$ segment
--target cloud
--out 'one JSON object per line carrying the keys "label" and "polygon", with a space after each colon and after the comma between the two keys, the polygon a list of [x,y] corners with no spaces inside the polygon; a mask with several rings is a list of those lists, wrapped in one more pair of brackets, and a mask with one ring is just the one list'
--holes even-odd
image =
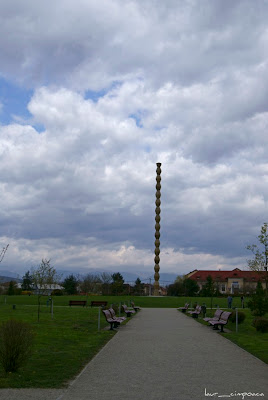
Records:
{"label": "cloud", "polygon": [[127,80],[139,76],[157,87],[169,81],[184,85],[188,85],[195,82],[210,80],[221,72],[229,73],[235,69],[260,63],[265,48],[267,3],[263,3],[253,9],[250,1],[228,2],[228,7],[223,7],[221,1],[209,2],[188,1],[181,3],[176,2],[160,5],[154,1],[132,2],[118,0],[112,3],[105,0],[99,2],[80,0],[75,3],[63,0],[51,5],[30,1],[23,5],[18,1],[10,3],[6,0],[1,2],[0,47],[2,55],[2,72],[6,77],[13,76],[29,85],[43,85],[51,81],[57,84],[83,90],[87,88],[98,90],[109,86],[115,81]]}
{"label": "cloud", "polygon": [[7,92],[0,103],[11,105],[2,110],[11,114],[0,125],[1,190],[0,209],[2,243],[11,242],[5,261],[13,268],[23,269],[27,265],[39,263],[42,257],[53,258],[60,268],[140,268],[153,269],[155,193],[155,162],[162,162],[161,265],[166,271],[186,272],[190,269],[244,267],[248,256],[244,246],[254,241],[267,212],[267,129],[268,125],[267,98],[267,25],[267,3],[253,7],[250,1],[229,2],[224,8],[221,1],[192,1],[163,3],[147,0],[141,3],[117,0],[111,4],[105,0],[73,2],[62,0],[52,6],[38,2],[1,2],[0,41],[1,58],[0,69],[1,83],[9,81],[20,86],[18,101],[25,89],[21,110],[13,110]]}

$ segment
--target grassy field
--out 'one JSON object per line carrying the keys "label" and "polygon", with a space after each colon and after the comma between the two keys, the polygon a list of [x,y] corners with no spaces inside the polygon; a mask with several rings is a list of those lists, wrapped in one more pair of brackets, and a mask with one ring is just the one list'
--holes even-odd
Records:
{"label": "grassy field", "polygon": [[[182,306],[188,301],[192,305],[197,302],[202,305],[204,302],[208,308],[211,307],[211,299],[202,297],[170,297],[166,296],[162,297],[136,296],[128,296],[123,296],[54,296],[53,301],[55,306],[68,306],[70,300],[87,300],[87,304],[89,307],[92,300],[104,300],[108,301],[108,304],[119,304],[120,302],[129,305],[132,300],[138,305],[142,307],[161,308],[174,308]],[[33,295],[31,296],[8,296],[0,295],[0,304],[21,305],[37,305],[37,297]],[[212,305],[213,309],[218,306],[222,308],[227,308],[227,298],[213,298]],[[241,307],[240,298],[233,298],[233,307]],[[47,298],[45,295],[42,299],[42,304],[46,305]],[[248,302],[246,298],[244,302]]]}
{"label": "grassy field", "polygon": [[[35,335],[33,353],[29,360],[17,373],[7,374],[0,368],[0,388],[12,387],[16,388],[37,387],[44,388],[48,387],[55,388],[64,386],[79,373],[88,362],[115,333],[104,329],[108,325],[101,313],[101,328],[98,332],[98,308],[90,308],[90,300],[107,300],[109,305],[113,304],[118,305],[122,303],[129,305],[131,300],[134,300],[135,304],[142,307],[176,308],[190,301],[193,305],[197,300],[199,304],[207,303],[207,314],[215,312],[209,310],[210,299],[206,298],[146,297],[110,296],[59,296],[53,298],[53,320],[50,312],[50,308],[47,304],[47,297],[43,297],[39,324],[37,320],[37,296],[0,296],[0,323],[11,318],[29,322],[33,329]],[[228,327],[233,333],[223,334],[228,338],[266,362],[268,362],[267,334],[258,333],[251,325],[252,318],[249,311],[245,310],[247,317],[243,324],[239,326],[239,334],[235,333],[235,325],[228,323]],[[68,307],[69,299],[86,299],[88,307]],[[226,298],[214,298],[212,304],[213,308],[217,305],[222,308],[227,308],[227,302]],[[240,298],[234,298],[233,306],[240,306]]]}
{"label": "grassy field", "polygon": [[[253,317],[249,309],[245,309],[241,311],[243,311],[246,315],[245,319],[242,323],[238,325],[238,332],[236,332],[236,324],[229,321],[226,328],[232,332],[222,333],[222,334],[226,339],[230,340],[236,344],[260,359],[266,363],[268,363],[268,333],[264,333],[258,332],[256,330],[252,325]],[[207,315],[209,317],[214,315],[215,310],[208,310]],[[208,325],[208,323],[202,320],[202,317],[199,317],[197,321],[203,324]],[[212,328],[208,326],[208,329],[212,329]],[[268,315],[265,316],[268,318]]]}
{"label": "grassy field", "polygon": [[12,318],[29,322],[32,326],[35,335],[33,353],[28,362],[16,373],[5,374],[1,368],[0,373],[0,388],[12,387],[14,388],[37,387],[60,387],[65,384],[77,374],[84,366],[114,334],[114,332],[102,330],[107,324],[103,316],[101,319],[101,330],[98,331],[98,308],[68,307],[54,307],[53,318],[52,321],[49,307],[43,306],[41,307],[40,323],[37,323],[37,306],[17,304],[15,311],[10,304],[1,304],[0,309],[0,321],[4,321]]}

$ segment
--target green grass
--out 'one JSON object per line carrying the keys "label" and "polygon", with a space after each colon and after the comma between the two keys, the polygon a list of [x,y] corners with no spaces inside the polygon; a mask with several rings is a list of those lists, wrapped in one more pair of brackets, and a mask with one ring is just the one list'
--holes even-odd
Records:
{"label": "green grass", "polygon": [[[255,328],[251,325],[254,318],[251,313],[249,309],[241,309],[246,315],[245,319],[242,323],[238,325],[238,332],[236,332],[236,324],[229,321],[225,328],[232,332],[225,333],[221,333],[225,338],[230,340],[242,348],[255,356],[266,363],[268,363],[268,333],[257,332]],[[207,317],[213,316],[215,311],[216,310],[207,310]],[[203,321],[202,317],[198,317],[197,321],[208,326],[208,322]],[[212,329],[209,325],[207,329]],[[268,318],[268,315],[265,316]]]}
{"label": "green grass", "polygon": [[[137,296],[123,296],[54,296],[53,301],[55,306],[67,306],[70,299],[79,300],[86,300],[89,307],[91,300],[104,300],[108,301],[108,304],[114,304],[125,303],[130,306],[130,301],[134,301],[136,305],[143,307],[162,308],[175,308],[183,305],[187,302],[194,304],[196,301],[200,304],[206,303],[207,307],[211,307],[211,299],[203,297],[171,297],[167,296],[161,297]],[[37,305],[37,297],[33,295],[29,296],[22,295],[18,296],[8,296],[0,295],[0,304],[14,304]],[[222,308],[227,308],[227,298],[213,298],[212,307],[217,307],[217,305]],[[240,298],[233,298],[233,307],[240,307]],[[47,298],[45,295],[42,299],[42,304],[46,305]]]}
{"label": "green grass", "polygon": [[32,325],[35,337],[32,356],[18,372],[6,374],[1,368],[0,373],[0,388],[15,388],[38,387],[43,388],[48,387],[55,388],[63,386],[74,377],[114,334],[114,332],[102,330],[107,324],[103,316],[101,319],[101,329],[98,333],[98,308],[68,307],[54,307],[53,321],[49,312],[49,307],[43,306],[41,309],[40,322],[37,323],[37,306],[17,305],[14,311],[11,305],[7,304],[0,307],[0,320],[5,321],[12,317],[18,320],[27,321]]}
{"label": "green grass", "polygon": [[[208,312],[213,314],[215,310],[209,311],[210,299],[206,298],[164,297],[100,296],[57,296],[53,297],[54,307],[54,314],[52,320],[50,310],[47,306],[47,297],[43,297],[39,324],[37,320],[37,296],[5,296],[1,295],[0,300],[0,323],[11,318],[28,322],[32,325],[35,336],[32,356],[17,373],[7,374],[0,368],[0,388],[24,388],[28,387],[51,388],[57,388],[65,386],[77,375],[88,362],[113,336],[114,332],[102,329],[108,325],[101,314],[101,330],[98,332],[98,308],[90,308],[90,300],[107,300],[109,305],[124,303],[129,304],[132,299],[137,306],[145,307],[176,308],[188,302],[201,304],[206,303]],[[233,332],[223,335],[266,362],[268,362],[267,340],[268,334],[258,333],[251,325],[252,318],[249,311],[245,310],[247,317],[243,324],[239,325],[239,333],[235,333],[235,325],[228,323],[228,327]],[[68,307],[69,299],[87,299],[87,307]],[[212,304],[213,308],[217,305],[222,308],[227,308],[227,298],[214,298]],[[233,306],[240,306],[240,299],[234,297]],[[17,306],[13,310],[13,305]]]}

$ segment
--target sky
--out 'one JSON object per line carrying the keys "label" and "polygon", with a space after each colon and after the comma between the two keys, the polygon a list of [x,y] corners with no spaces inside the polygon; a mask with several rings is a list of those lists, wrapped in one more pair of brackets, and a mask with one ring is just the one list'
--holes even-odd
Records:
{"label": "sky", "polygon": [[267,221],[268,177],[268,0],[168,0],[164,2],[153,0],[59,0],[55,2],[44,2],[40,0],[0,0],[0,247],[9,246],[0,268],[22,275],[29,269],[39,265],[43,258],[50,259],[54,268],[72,273],[85,273],[91,270],[116,272],[127,271],[150,277],[154,274],[155,193],[156,163],[162,162],[161,184],[160,273],[168,273],[183,275],[195,269],[209,270],[246,269],[251,254],[245,247],[256,242],[262,224]]}

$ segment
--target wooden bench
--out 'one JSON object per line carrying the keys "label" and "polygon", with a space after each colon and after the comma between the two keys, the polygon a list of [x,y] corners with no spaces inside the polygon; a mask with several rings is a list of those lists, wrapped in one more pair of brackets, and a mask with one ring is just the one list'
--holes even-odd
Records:
{"label": "wooden bench", "polygon": [[219,320],[221,315],[222,315],[223,311],[219,309],[218,308],[215,312],[213,317],[207,317],[202,319],[207,322],[212,321],[217,321]]}
{"label": "wooden bench", "polygon": [[87,303],[87,301],[85,300],[69,300],[69,306],[81,306],[85,307]]}
{"label": "wooden bench", "polygon": [[135,314],[135,310],[129,310],[127,306],[126,305],[122,305],[122,307],[127,316],[127,317],[131,317],[131,315]]}
{"label": "wooden bench", "polygon": [[100,306],[104,307],[107,306],[108,302],[106,301],[91,301],[91,307],[96,306]]}
{"label": "wooden bench", "polygon": [[114,320],[118,320],[119,324],[120,323],[126,320],[126,317],[117,317],[113,308],[110,308],[108,311],[110,312],[111,318],[116,319]]}
{"label": "wooden bench", "polygon": [[198,318],[198,316],[201,312],[202,308],[200,305],[197,305],[195,309],[196,310],[191,311],[187,311],[187,313],[191,314],[193,318]]}
{"label": "wooden bench", "polygon": [[135,306],[134,302],[132,300],[131,304],[132,308],[137,312],[138,311],[142,309],[138,306]]}
{"label": "wooden bench", "polygon": [[221,332],[225,332],[223,330],[223,326],[227,324],[229,318],[232,313],[232,312],[223,311],[221,315],[219,320],[209,320],[208,323],[214,327],[212,328],[217,330],[219,325],[221,326]]}
{"label": "wooden bench", "polygon": [[110,330],[114,330],[114,328],[118,327],[118,324],[119,326],[121,322],[120,322],[116,319],[112,317],[111,318],[111,314],[109,310],[102,310],[103,313],[106,319],[106,320],[110,325]]}
{"label": "wooden bench", "polygon": [[178,310],[182,311],[184,314],[189,307],[189,303],[185,303],[185,306],[183,307],[179,307]]}

